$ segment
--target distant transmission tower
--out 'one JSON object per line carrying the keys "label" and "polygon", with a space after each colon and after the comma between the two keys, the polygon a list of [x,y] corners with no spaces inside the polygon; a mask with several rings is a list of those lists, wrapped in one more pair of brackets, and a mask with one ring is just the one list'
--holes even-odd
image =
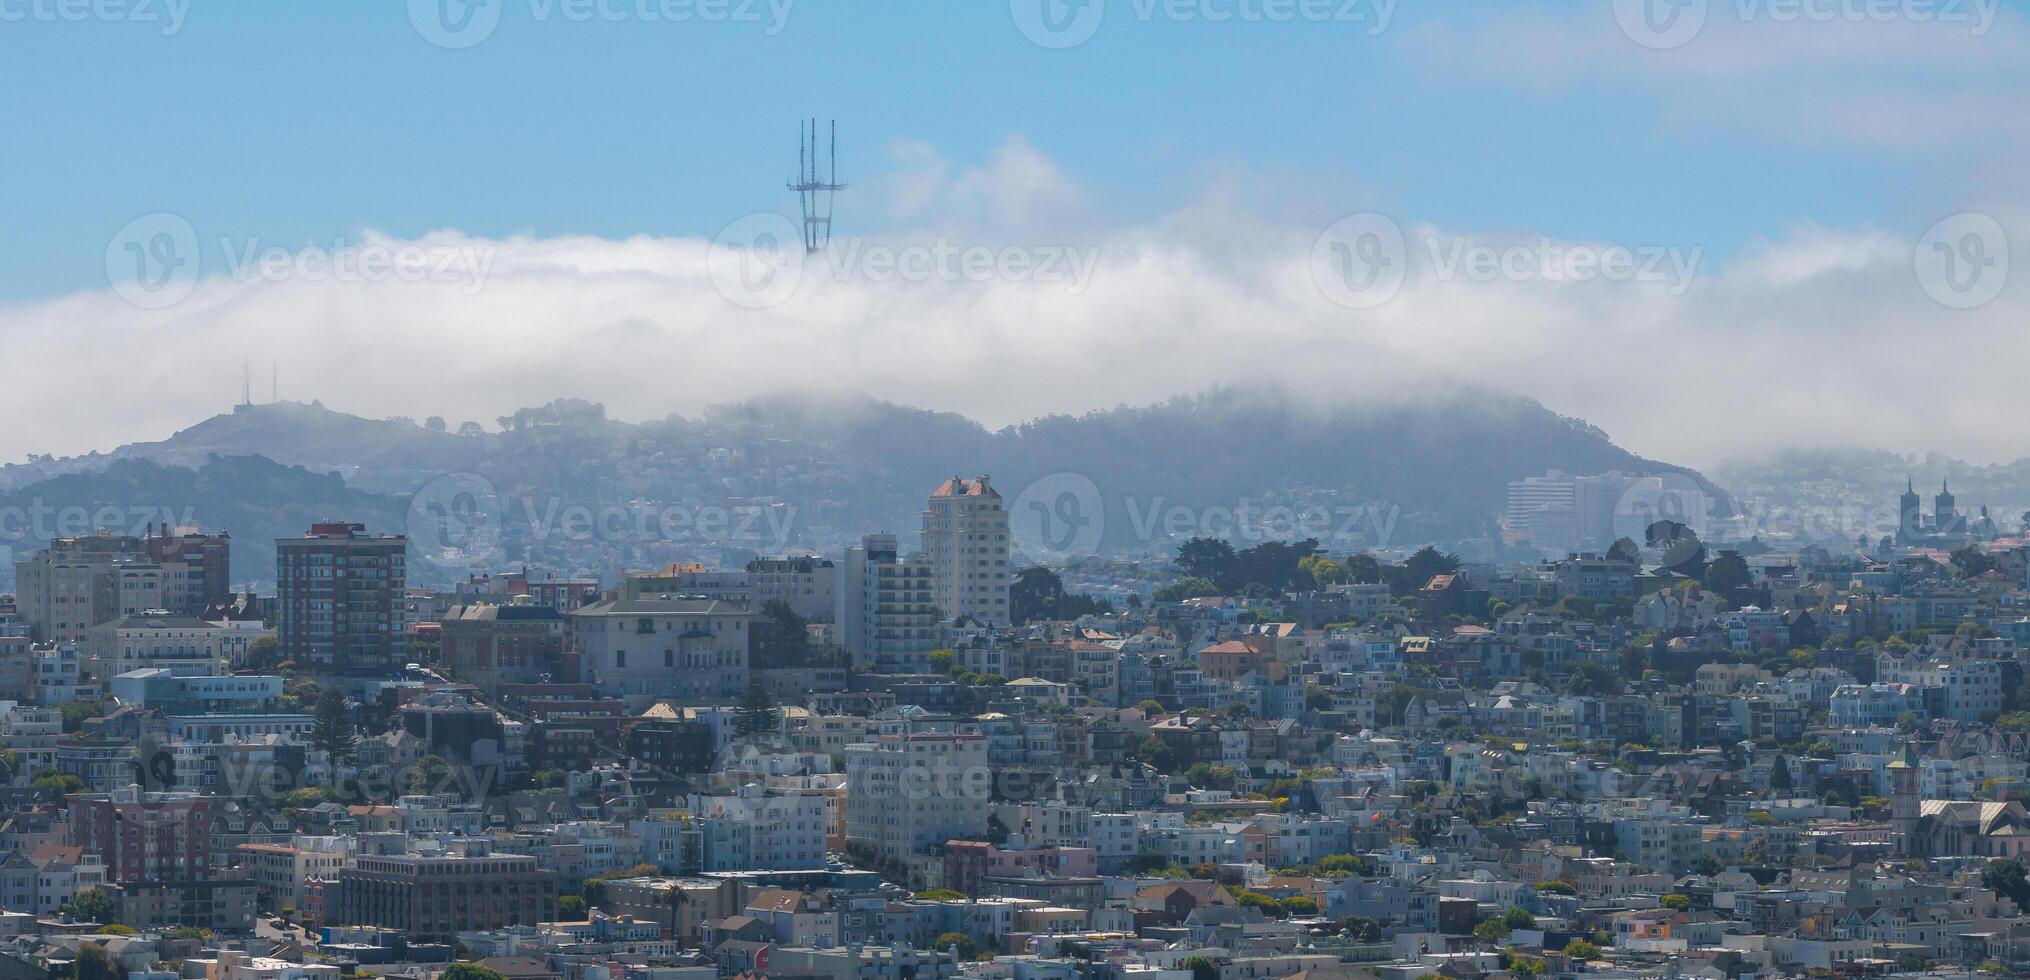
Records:
{"label": "distant transmission tower", "polygon": [[817,119],[811,118],[806,126],[800,123],[799,171],[796,179],[788,184],[789,189],[799,192],[803,221],[804,247],[808,253],[815,253],[830,244],[834,193],[848,186],[837,181],[836,156],[836,120],[831,121],[829,155],[823,177],[819,173],[819,148],[817,140]]}

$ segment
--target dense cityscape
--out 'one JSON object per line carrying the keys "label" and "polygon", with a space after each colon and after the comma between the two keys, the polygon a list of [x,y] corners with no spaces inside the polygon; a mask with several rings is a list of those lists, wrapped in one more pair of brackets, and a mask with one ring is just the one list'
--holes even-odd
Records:
{"label": "dense cityscape", "polygon": [[[692,977],[1456,977],[1948,974],[2030,960],[2024,851],[2030,848],[2030,703],[2020,653],[2030,641],[2030,542],[1962,512],[1950,491],[1902,495],[1896,531],[1842,550],[1708,548],[1699,520],[1643,523],[1670,479],[1552,474],[1513,482],[1504,531],[1514,545],[1599,546],[1494,566],[1435,550],[1329,553],[1316,542],[1188,540],[1122,602],[1066,589],[1058,570],[1019,559],[1020,524],[989,476],[955,476],[928,491],[916,533],[871,533],[840,554],[761,555],[736,568],[679,562],[601,582],[528,565],[471,574],[447,588],[411,586],[409,537],[336,518],[274,543],[273,593],[236,588],[230,533],[172,526],[64,537],[19,560],[0,615],[0,732],[10,784],[0,825],[0,920],[11,970],[218,980],[432,976],[475,965],[515,979],[670,980]],[[440,512],[422,523],[464,537],[480,522]]]}
{"label": "dense cityscape", "polygon": [[2030,0],[0,0],[0,980],[2012,980],[2030,977],[2030,282]]}

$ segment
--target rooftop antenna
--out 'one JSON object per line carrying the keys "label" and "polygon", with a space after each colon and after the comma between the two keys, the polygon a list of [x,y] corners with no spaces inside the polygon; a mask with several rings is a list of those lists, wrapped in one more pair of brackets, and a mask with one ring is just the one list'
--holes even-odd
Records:
{"label": "rooftop antenna", "polygon": [[250,365],[248,361],[243,358],[242,398],[240,404],[244,406],[252,406],[251,395]]}
{"label": "rooftop antenna", "polygon": [[819,148],[817,140],[817,120],[811,117],[806,124],[800,123],[799,171],[797,178],[787,186],[799,194],[802,214],[804,247],[807,253],[816,253],[830,244],[834,194],[848,185],[837,181],[836,160],[836,120],[831,120],[829,152],[824,175],[819,174]]}

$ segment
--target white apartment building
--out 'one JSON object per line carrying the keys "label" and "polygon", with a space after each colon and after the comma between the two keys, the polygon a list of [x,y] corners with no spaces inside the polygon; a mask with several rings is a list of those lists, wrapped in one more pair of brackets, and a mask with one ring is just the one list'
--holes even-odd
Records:
{"label": "white apartment building", "polygon": [[160,668],[178,676],[211,676],[225,672],[220,638],[224,631],[208,622],[155,609],[135,615],[126,615],[91,627],[86,633],[84,668],[101,681],[139,669]]}
{"label": "white apartment building", "polygon": [[734,846],[733,852],[708,855],[701,871],[786,870],[812,869],[824,867],[829,817],[828,803],[822,791],[782,790],[749,783],[725,794],[691,795],[686,806],[695,819],[726,822],[740,831],[726,841]]}
{"label": "white apartment building", "polygon": [[830,559],[813,556],[790,556],[753,559],[746,567],[751,608],[759,613],[770,601],[781,601],[806,621],[829,621],[834,617],[837,599],[838,569]]}
{"label": "white apartment building", "polygon": [[866,534],[860,546],[847,550],[840,572],[836,619],[843,644],[854,656],[856,665],[886,672],[922,672],[928,670],[929,654],[939,643],[932,563],[918,557],[902,558],[894,534]]}
{"label": "white apartment building", "polygon": [[948,840],[979,837],[987,831],[991,782],[986,738],[980,734],[923,733],[884,735],[876,740],[847,747],[847,805],[846,834],[848,842],[872,847],[881,859],[905,864],[916,856],[934,853]]}
{"label": "white apartment building", "polygon": [[261,909],[301,908],[305,906],[305,882],[312,880],[337,880],[340,871],[354,866],[354,841],[351,837],[298,835],[288,844],[252,843],[239,845],[239,859],[256,885]]}
{"label": "white apartment building", "polygon": [[585,677],[605,696],[683,702],[708,702],[739,694],[748,681],[750,612],[737,605],[676,594],[602,600],[569,613]]}
{"label": "white apartment building", "polygon": [[922,548],[932,567],[935,604],[946,619],[970,618],[987,623],[1004,624],[1010,622],[1009,587],[1011,582],[1009,520],[1000,494],[991,488],[986,475],[973,480],[955,476],[932,492],[923,515]]}

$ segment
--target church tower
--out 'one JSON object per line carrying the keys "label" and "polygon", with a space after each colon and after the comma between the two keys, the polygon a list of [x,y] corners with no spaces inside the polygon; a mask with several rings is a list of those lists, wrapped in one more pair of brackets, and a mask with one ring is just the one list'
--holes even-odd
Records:
{"label": "church tower", "polygon": [[1941,492],[1935,496],[1935,504],[1934,527],[1939,534],[1952,534],[1961,530],[1956,513],[1956,503],[1954,495],[1950,492],[1948,482],[1942,479]]}
{"label": "church tower", "polygon": [[1919,780],[1921,773],[1921,763],[1911,743],[1906,741],[1898,755],[1887,764],[1892,786],[1891,825],[1892,845],[1895,853],[1901,857],[1922,856],[1914,853],[1916,832],[1921,811]]}
{"label": "church tower", "polygon": [[1899,544],[1913,544],[1923,537],[1920,497],[1914,492],[1914,480],[1907,479],[1906,492],[1900,496],[1899,511]]}

